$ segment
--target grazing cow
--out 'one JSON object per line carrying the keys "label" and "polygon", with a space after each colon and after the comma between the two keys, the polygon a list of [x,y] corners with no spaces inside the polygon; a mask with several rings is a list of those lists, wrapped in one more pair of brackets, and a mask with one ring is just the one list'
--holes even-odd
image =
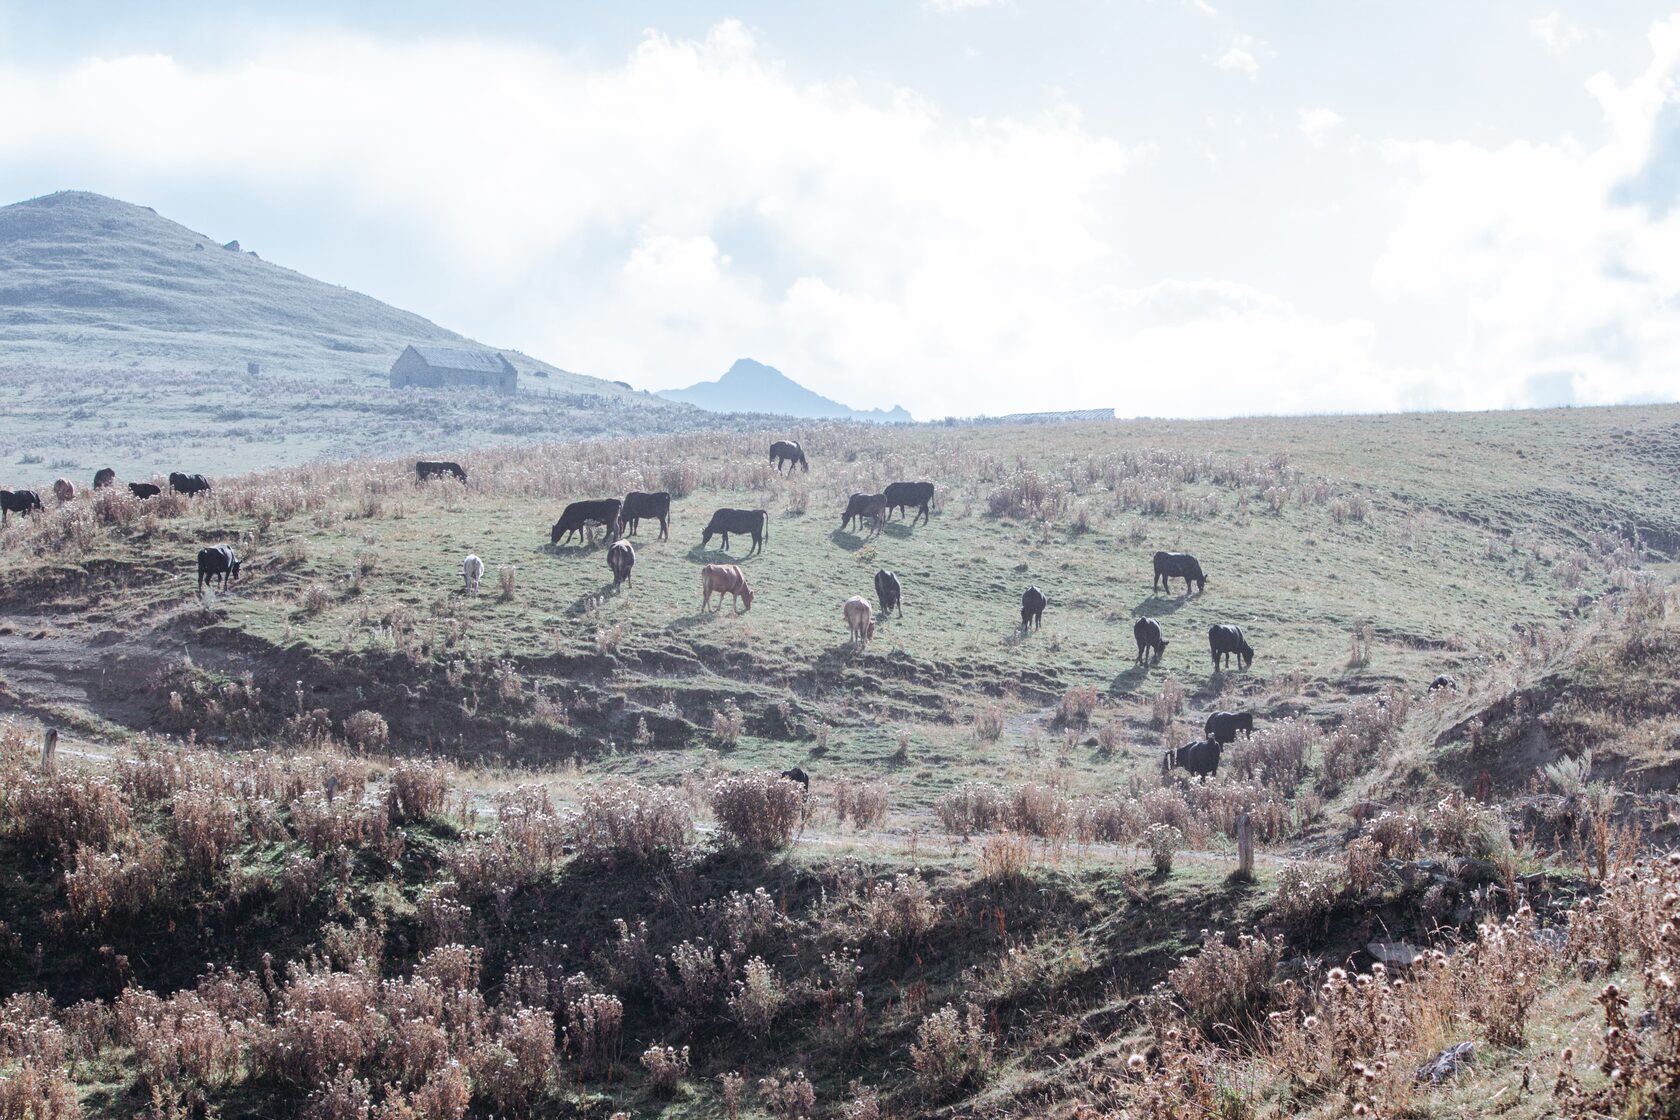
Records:
{"label": "grazing cow", "polygon": [[115,472],[112,468],[106,467],[96,472],[93,479],[93,489],[102,489],[114,485],[116,478]]}
{"label": "grazing cow", "polygon": [[416,461],[417,482],[422,483],[434,478],[452,477],[464,484],[468,481],[467,474],[458,463],[450,461],[423,461]]}
{"label": "grazing cow", "polygon": [[1163,752],[1162,775],[1167,775],[1172,768],[1180,767],[1197,777],[1211,777],[1216,773],[1222,750],[1221,744],[1211,739],[1193,742],[1175,750]]}
{"label": "grazing cow", "polygon": [[618,498],[573,502],[566,506],[561,517],[551,529],[551,544],[558,544],[575,534],[584,538],[589,543],[593,543],[591,525],[605,526],[610,537],[615,534],[618,526],[621,504]]}
{"label": "grazing cow", "polygon": [[702,569],[703,602],[702,611],[708,609],[711,595],[715,592],[719,597],[719,610],[721,610],[721,600],[724,593],[734,596],[737,613],[743,613],[751,608],[754,595],[747,584],[743,573],[737,565],[709,564]]}
{"label": "grazing cow", "polygon": [[874,625],[871,607],[867,600],[859,596],[853,596],[843,604],[843,616],[848,625],[852,642],[861,644],[871,640],[874,634]]}
{"label": "grazing cow", "polygon": [[869,520],[877,531],[887,514],[887,506],[885,496],[881,494],[872,495],[860,493],[855,493],[850,496],[846,510],[843,515],[841,528],[846,530],[855,518],[860,528],[865,520]]}
{"label": "grazing cow", "polygon": [[799,465],[807,474],[809,470],[808,461],[798,441],[778,440],[770,444],[769,461],[775,465],[779,473],[786,464],[790,473],[793,465]]}
{"label": "grazing cow", "polygon": [[1168,643],[1163,637],[1159,622],[1152,618],[1139,618],[1134,624],[1134,635],[1137,645],[1136,664],[1143,665],[1160,662]]}
{"label": "grazing cow", "polygon": [[1429,693],[1443,690],[1457,692],[1459,687],[1456,678],[1448,674],[1440,674],[1434,678],[1428,687]]}
{"label": "grazing cow", "polygon": [[623,500],[620,512],[618,535],[635,535],[639,527],[639,520],[643,518],[657,519],[660,525],[659,540],[668,540],[671,495],[667,492],[629,492]]}
{"label": "grazing cow", "polygon": [[632,583],[632,571],[636,561],[634,549],[629,541],[621,539],[613,543],[608,550],[607,557],[608,566],[612,573],[615,591],[622,584]]}
{"label": "grazing cow", "polygon": [[910,526],[914,527],[919,517],[926,524],[930,517],[930,507],[935,494],[935,485],[932,481],[902,482],[889,483],[883,491],[889,516],[892,510],[904,511],[908,508],[916,508],[919,512],[910,518]]}
{"label": "grazing cow", "polygon": [[465,592],[478,592],[484,571],[484,565],[482,560],[474,554],[470,554],[464,559],[462,568]]}
{"label": "grazing cow", "polygon": [[1208,635],[1212,660],[1216,671],[1220,670],[1222,656],[1227,664],[1231,655],[1236,654],[1239,667],[1245,669],[1251,666],[1254,655],[1253,649],[1246,641],[1239,626],[1232,624],[1215,624],[1209,627]]}
{"label": "grazing cow", "polygon": [[809,796],[809,775],[801,767],[795,766],[782,772],[779,776],[782,779],[797,783],[803,788],[807,797]]}
{"label": "grazing cow", "polygon": [[14,491],[0,490],[0,524],[4,523],[7,517],[12,513],[25,514],[41,511],[43,507],[37,492],[29,490],[20,490]]}
{"label": "grazing cow", "polygon": [[709,547],[713,535],[721,535],[722,550],[728,551],[730,534],[751,534],[753,545],[747,555],[761,550],[768,535],[769,516],[766,510],[746,510],[723,508],[716,510],[703,533],[703,547]]}
{"label": "grazing cow", "polygon": [[877,571],[874,577],[874,585],[881,608],[883,618],[896,609],[898,617],[902,617],[902,595],[900,582],[895,573],[883,569]]}
{"label": "grazing cow", "polygon": [[1021,623],[1023,631],[1040,626],[1043,612],[1047,605],[1047,596],[1033,584],[1023,593],[1021,601]]}
{"label": "grazing cow", "polygon": [[161,492],[160,486],[152,483],[129,483],[128,488],[133,496],[143,500],[158,496]]}
{"label": "grazing cow", "polygon": [[212,486],[202,474],[186,474],[179,472],[170,472],[169,481],[171,488],[175,493],[189,496],[210,491]]}
{"label": "grazing cow", "polygon": [[238,580],[241,564],[230,546],[217,546],[202,549],[198,552],[198,588],[201,592],[207,580],[213,584],[219,576],[221,589],[225,589],[229,580]]}
{"label": "grazing cow", "polygon": [[1175,577],[1185,579],[1185,594],[1188,596],[1191,582],[1195,582],[1198,592],[1205,590],[1206,578],[1195,556],[1189,554],[1161,551],[1154,554],[1154,578],[1152,582],[1152,591],[1159,587],[1170,594],[1170,580]]}
{"label": "grazing cow", "polygon": [[75,485],[65,478],[59,478],[54,481],[52,487],[55,498],[60,504],[66,503],[74,499],[76,492]]}
{"label": "grazing cow", "polygon": [[1204,732],[1207,739],[1222,745],[1228,744],[1234,741],[1239,731],[1247,738],[1253,732],[1253,713],[1246,712],[1215,711],[1208,716],[1204,726]]}

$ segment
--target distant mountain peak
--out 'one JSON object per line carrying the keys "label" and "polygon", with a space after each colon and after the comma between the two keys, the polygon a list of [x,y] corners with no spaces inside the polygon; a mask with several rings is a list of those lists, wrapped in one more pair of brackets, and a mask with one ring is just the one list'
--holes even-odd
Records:
{"label": "distant mountain peak", "polygon": [[806,388],[776,368],[749,358],[740,358],[717,380],[699,382],[686,388],[662,391],[659,396],[715,412],[756,412],[815,419],[846,419],[870,422],[911,423],[914,418],[900,406],[884,409],[855,409]]}

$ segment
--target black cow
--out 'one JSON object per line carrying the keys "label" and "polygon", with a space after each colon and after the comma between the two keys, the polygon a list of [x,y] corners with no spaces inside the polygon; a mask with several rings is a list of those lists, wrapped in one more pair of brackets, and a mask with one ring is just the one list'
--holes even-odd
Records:
{"label": "black cow", "polygon": [[225,590],[229,579],[238,580],[241,564],[233,549],[225,545],[201,549],[198,554],[198,588],[201,592],[207,580],[214,583],[219,576],[221,587]]}
{"label": "black cow", "polygon": [[115,470],[108,467],[98,470],[93,478],[93,486],[96,490],[112,486],[116,480]]}
{"label": "black cow", "polygon": [[186,474],[179,472],[172,472],[169,476],[170,487],[175,493],[189,496],[211,491],[211,483],[201,474]]}
{"label": "black cow", "polygon": [[9,491],[0,489],[0,523],[4,523],[5,519],[12,513],[25,514],[41,511],[44,507],[36,491],[26,490]]}
{"label": "black cow", "polygon": [[668,539],[671,496],[668,492],[629,492],[623,500],[618,531],[620,535],[635,535],[641,518],[657,519],[660,525],[659,540]]}
{"label": "black cow", "polygon": [[138,499],[149,499],[157,496],[161,493],[161,489],[157,484],[149,483],[131,483],[127,485],[132,495]]}
{"label": "black cow", "polygon": [[1429,692],[1444,690],[1457,692],[1459,687],[1456,678],[1448,674],[1441,674],[1434,678],[1428,687]]}
{"label": "black cow", "polygon": [[770,445],[769,460],[780,472],[785,464],[791,474],[792,466],[796,464],[808,473],[809,469],[808,461],[798,441],[778,440]]}
{"label": "black cow", "polygon": [[607,554],[607,563],[613,575],[615,591],[621,583],[631,583],[631,575],[636,559],[633,547],[629,541],[620,539],[611,545]]}
{"label": "black cow", "polygon": [[935,484],[929,481],[907,482],[888,483],[884,491],[889,517],[893,509],[902,511],[908,508],[916,508],[919,512],[909,519],[912,528],[919,517],[925,523],[930,519],[930,506],[935,494]]}
{"label": "black cow", "polygon": [[1254,655],[1253,649],[1246,641],[1239,626],[1232,624],[1215,624],[1209,627],[1208,636],[1213,664],[1216,671],[1220,670],[1222,656],[1228,664],[1230,655],[1236,654],[1239,667],[1245,669],[1251,666]]}
{"label": "black cow", "polygon": [[467,474],[458,463],[450,461],[422,461],[416,461],[417,482],[423,483],[433,478],[452,477],[464,484],[468,481]]}
{"label": "black cow", "polygon": [[809,794],[809,775],[801,768],[796,766],[782,772],[779,778],[800,784],[808,797]]}
{"label": "black cow", "polygon": [[1169,642],[1163,638],[1159,622],[1152,618],[1140,618],[1134,622],[1134,635],[1137,645],[1136,664],[1145,665],[1151,662],[1158,664]]}
{"label": "black cow", "polygon": [[1204,732],[1208,740],[1224,745],[1234,741],[1239,731],[1246,737],[1253,733],[1253,713],[1246,712],[1215,711],[1208,716],[1204,726]]}
{"label": "black cow", "polygon": [[896,608],[899,617],[902,617],[902,601],[901,584],[895,573],[883,569],[877,571],[874,577],[874,585],[881,608],[883,618]]}
{"label": "black cow", "polygon": [[1170,594],[1170,579],[1176,577],[1185,579],[1185,594],[1188,596],[1191,582],[1195,582],[1198,592],[1205,590],[1206,577],[1195,556],[1189,554],[1161,551],[1154,554],[1154,578],[1152,582],[1152,591],[1159,587]]}
{"label": "black cow", "polygon": [[720,508],[713,515],[703,533],[703,546],[709,547],[713,535],[721,535],[721,545],[724,552],[729,550],[729,535],[734,534],[750,534],[754,543],[747,556],[761,550],[768,535],[769,516],[766,510],[748,510]]}
{"label": "black cow", "polygon": [[1036,585],[1032,585],[1023,593],[1021,601],[1021,623],[1023,631],[1032,628],[1037,629],[1041,624],[1042,615],[1047,605],[1047,598]]}
{"label": "black cow", "polygon": [[574,502],[566,506],[561,517],[551,529],[551,544],[560,544],[563,537],[569,538],[574,533],[584,538],[589,543],[593,543],[591,524],[605,527],[610,538],[615,535],[619,519],[621,503],[617,498],[606,499]]}
{"label": "black cow", "polygon": [[1198,777],[1210,777],[1216,774],[1223,746],[1217,741],[1203,740],[1190,743],[1178,749],[1164,752],[1162,766],[1163,777],[1173,768],[1179,767]]}
{"label": "black cow", "polygon": [[887,504],[884,495],[878,494],[872,495],[854,492],[849,498],[847,507],[842,519],[841,529],[847,529],[854,519],[858,522],[860,529],[865,519],[871,520],[877,530],[887,514]]}

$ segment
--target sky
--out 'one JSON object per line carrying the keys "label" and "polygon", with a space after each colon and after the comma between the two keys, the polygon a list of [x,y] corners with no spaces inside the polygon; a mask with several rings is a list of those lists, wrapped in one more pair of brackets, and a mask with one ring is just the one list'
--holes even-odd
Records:
{"label": "sky", "polygon": [[1620,403],[1680,398],[1680,8],[1654,4],[1159,0],[856,0],[850,3],[264,3],[0,2],[0,202],[76,188],[119,197],[320,279],[351,287],[495,346],[517,348],[568,369],[659,390],[713,377],[749,356],[853,407],[907,406],[918,418],[1109,406],[1128,417]]}

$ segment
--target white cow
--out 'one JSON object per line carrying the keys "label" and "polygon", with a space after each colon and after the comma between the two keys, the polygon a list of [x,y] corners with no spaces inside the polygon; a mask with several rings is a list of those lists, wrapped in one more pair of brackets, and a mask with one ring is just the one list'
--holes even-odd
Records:
{"label": "white cow", "polygon": [[874,637],[874,623],[872,617],[872,608],[868,601],[861,597],[855,596],[846,601],[843,607],[843,615],[849,627],[853,643],[863,644]]}
{"label": "white cow", "polygon": [[478,591],[484,570],[484,565],[481,559],[475,555],[468,554],[463,563],[463,577],[466,591]]}

